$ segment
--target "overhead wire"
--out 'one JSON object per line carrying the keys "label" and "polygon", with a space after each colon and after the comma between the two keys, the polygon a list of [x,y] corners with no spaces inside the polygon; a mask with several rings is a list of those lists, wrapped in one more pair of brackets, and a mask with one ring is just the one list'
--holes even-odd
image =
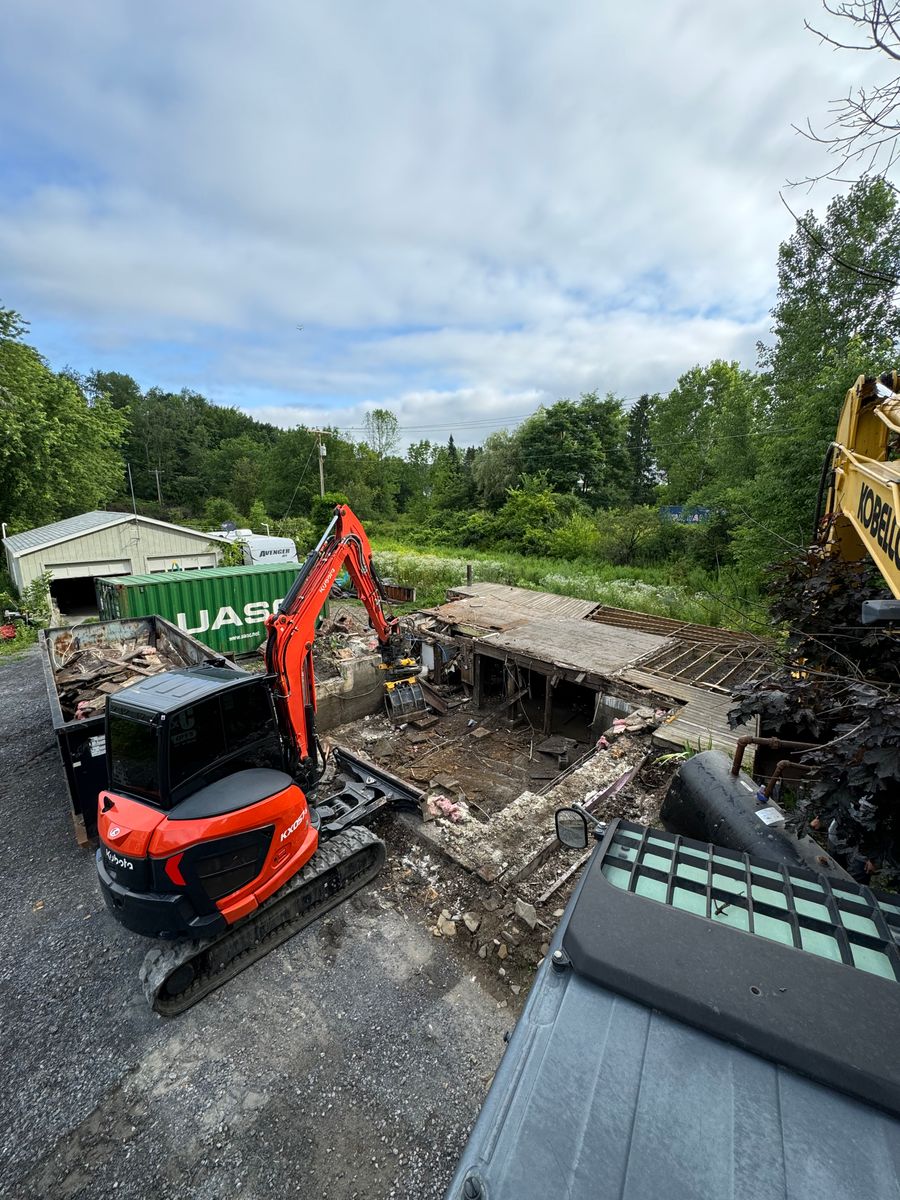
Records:
{"label": "overhead wire", "polygon": [[283,515],[282,520],[286,519],[290,511],[300,486],[302,483],[312,458],[314,452],[316,448],[316,443],[313,443],[311,450],[304,468],[296,485],[290,501]]}

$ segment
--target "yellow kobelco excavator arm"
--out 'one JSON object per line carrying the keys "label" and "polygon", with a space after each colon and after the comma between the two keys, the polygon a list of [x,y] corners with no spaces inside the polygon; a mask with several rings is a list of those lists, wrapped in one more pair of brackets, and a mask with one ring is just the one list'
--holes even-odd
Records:
{"label": "yellow kobelco excavator arm", "polygon": [[900,393],[900,374],[894,370],[877,378],[861,375],[847,393],[838,424],[836,439],[829,448],[820,483],[816,538],[826,552],[854,562],[868,556],[875,563],[894,596],[894,601],[870,601],[863,605],[863,622],[870,623],[900,620]]}

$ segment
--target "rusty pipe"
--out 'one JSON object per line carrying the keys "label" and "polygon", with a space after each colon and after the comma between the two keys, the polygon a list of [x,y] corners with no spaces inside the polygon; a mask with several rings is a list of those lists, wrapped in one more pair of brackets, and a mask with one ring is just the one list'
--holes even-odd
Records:
{"label": "rusty pipe", "polygon": [[740,771],[745,751],[748,746],[752,745],[779,750],[784,749],[802,749],[806,750],[819,748],[820,743],[812,743],[769,737],[745,736],[737,740],[731,771],[732,776],[737,777]]}
{"label": "rusty pipe", "polygon": [[775,785],[782,776],[787,767],[793,767],[800,770],[814,770],[813,764],[808,764],[796,763],[789,759],[782,759],[776,765],[768,781],[762,789],[762,793],[767,799],[771,798],[772,792]]}

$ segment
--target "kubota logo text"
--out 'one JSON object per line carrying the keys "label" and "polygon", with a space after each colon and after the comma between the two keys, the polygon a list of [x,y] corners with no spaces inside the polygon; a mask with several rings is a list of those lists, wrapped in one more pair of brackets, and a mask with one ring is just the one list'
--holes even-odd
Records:
{"label": "kubota logo text", "polygon": [[111,866],[132,870],[134,869],[134,864],[130,861],[114,852],[107,847],[104,847],[105,855]]}

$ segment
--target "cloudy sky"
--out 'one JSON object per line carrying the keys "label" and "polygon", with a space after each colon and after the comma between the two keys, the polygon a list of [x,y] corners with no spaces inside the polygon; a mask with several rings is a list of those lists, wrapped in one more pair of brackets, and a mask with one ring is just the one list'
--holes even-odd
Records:
{"label": "cloudy sky", "polygon": [[[133,3],[128,0],[31,0],[6,11],[0,47],[0,301],[32,320],[32,339],[55,366],[126,370],[144,386],[188,387],[282,425],[326,423],[353,430],[369,407],[390,406],[410,440],[428,436],[474,442],[550,400],[596,388],[626,396],[669,387],[683,370],[721,355],[754,365],[756,340],[767,331],[777,246],[792,224],[777,195],[785,180],[822,167],[822,154],[794,133],[790,123],[825,116],[827,101],[845,91],[864,65],[858,57],[831,53],[803,30],[803,17],[820,18],[819,0],[657,0],[616,6],[596,0],[414,0],[340,0],[326,5],[280,0]],[[830,193],[818,188],[811,198],[794,192],[792,205],[823,207]]]}

